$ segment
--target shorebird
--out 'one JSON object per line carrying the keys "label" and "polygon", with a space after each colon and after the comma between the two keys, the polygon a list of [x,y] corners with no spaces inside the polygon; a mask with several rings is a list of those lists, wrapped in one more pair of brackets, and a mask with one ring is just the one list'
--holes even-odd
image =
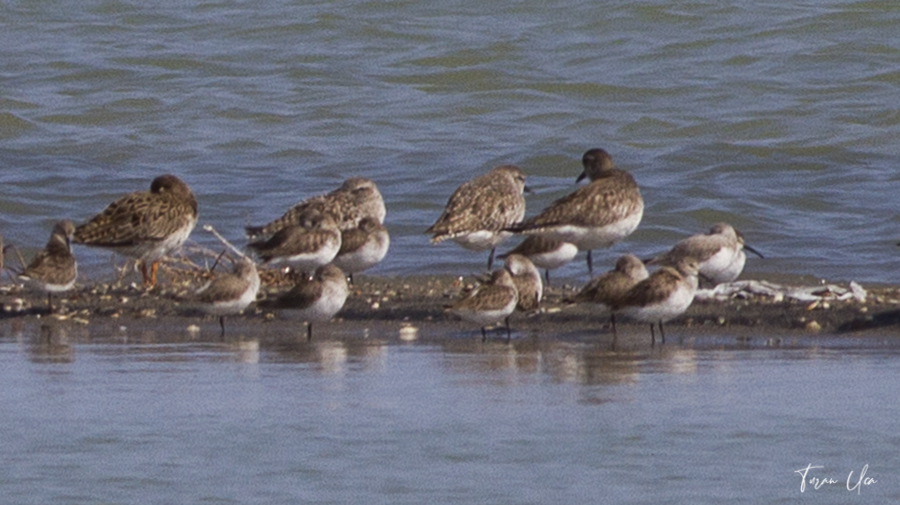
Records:
{"label": "shorebird", "polygon": [[349,290],[345,274],[336,266],[329,264],[319,267],[312,279],[303,279],[290,290],[275,299],[261,301],[259,305],[266,308],[281,309],[283,314],[287,317],[308,322],[307,339],[312,340],[313,322],[329,321],[342,309],[349,294]]}
{"label": "shorebird", "polygon": [[615,312],[612,307],[623,298],[628,291],[640,282],[648,278],[649,274],[643,262],[636,256],[632,254],[626,254],[618,259],[614,269],[591,280],[573,297],[569,301],[577,303],[591,303],[600,305],[601,309],[610,310],[610,322],[614,337],[617,337]]}
{"label": "shorebird", "polygon": [[592,249],[608,247],[630,235],[637,227],[642,218],[644,205],[637,183],[629,173],[616,167],[610,155],[602,149],[591,149],[584,154],[582,160],[584,170],[575,182],[579,182],[586,177],[591,179],[591,183],[554,202],[539,214],[507,229],[518,233],[542,235],[549,238],[574,244],[581,250],[587,250],[587,263],[589,271],[592,275]]}
{"label": "shorebird", "polygon": [[763,258],[762,254],[746,244],[743,235],[729,224],[721,222],[713,225],[707,234],[694,235],[679,242],[668,252],[649,261],[648,264],[653,264],[673,266],[683,257],[692,257],[698,260],[700,277],[709,281],[715,285],[733,281],[741,274],[746,261],[745,249]]}
{"label": "shorebird", "polygon": [[254,250],[265,263],[273,265],[285,264],[293,267],[302,272],[310,272],[321,266],[330,263],[336,256],[341,247],[341,233],[333,216],[329,213],[320,213],[316,211],[308,211],[298,218],[300,224],[287,226],[281,229],[267,240],[250,243],[248,247]]}
{"label": "shorebird", "polygon": [[52,294],[67,291],[73,287],[77,277],[77,262],[71,251],[71,241],[75,228],[71,221],[65,220],[56,223],[46,247],[36,255],[23,272],[18,275],[18,279],[46,292],[48,297],[48,312],[53,313]]}
{"label": "shorebird", "polygon": [[543,291],[543,287],[540,273],[536,267],[527,257],[517,254],[509,254],[505,259],[505,268],[509,271],[511,275],[518,294],[518,302],[516,308],[521,311],[526,312],[536,310],[540,307]]}
{"label": "shorebird", "polygon": [[[153,180],[149,191],[131,193],[112,203],[86,223],[75,228],[73,242],[110,250],[140,260],[143,285],[147,287],[155,286],[159,259],[182,245],[195,227],[198,216],[198,207],[196,199],[187,185],[175,175],[162,175]],[[148,262],[151,266],[149,275],[147,269]]]}
{"label": "shorebird", "polygon": [[196,292],[196,298],[201,310],[209,314],[218,316],[221,329],[220,337],[225,335],[224,316],[240,313],[256,299],[260,286],[260,279],[254,262],[249,258],[245,256],[238,259],[234,265],[233,272],[219,275]]}
{"label": "shorebird", "polygon": [[513,249],[496,257],[500,259],[504,259],[511,254],[518,254],[527,257],[536,267],[545,269],[545,280],[548,286],[550,282],[550,270],[558,268],[570,262],[578,254],[578,247],[570,243],[548,238],[540,235],[529,235],[526,239]]}
{"label": "shorebird", "polygon": [[664,266],[655,271],[646,279],[636,284],[612,305],[613,311],[642,322],[650,322],[651,344],[655,345],[654,324],[658,323],[662,340],[665,344],[665,335],[663,323],[683,314],[692,303],[698,282],[698,263],[696,259],[686,257],[679,260],[675,268]]}
{"label": "shorebird", "polygon": [[327,194],[313,197],[298,203],[287,211],[280,217],[262,226],[250,227],[246,228],[247,235],[251,238],[262,236],[269,236],[287,227],[300,225],[304,215],[311,211],[333,214],[340,230],[355,228],[363,218],[368,217],[375,219],[382,224],[387,213],[383,198],[376,185],[373,181],[360,177],[346,179],[339,188]]}
{"label": "shorebird", "polygon": [[512,235],[504,229],[518,222],[525,216],[525,174],[518,167],[511,165],[502,165],[461,185],[450,197],[441,216],[424,232],[433,235],[431,242],[437,243],[447,239],[451,239],[466,249],[476,251],[490,250],[488,269],[492,268],[496,246]]}
{"label": "shorebird", "polygon": [[332,263],[350,276],[351,282],[353,274],[366,270],[377,264],[386,256],[390,243],[390,238],[387,229],[374,218],[368,217],[361,219],[357,227],[341,231],[341,246]]}
{"label": "shorebird", "polygon": [[511,340],[511,332],[509,324],[509,317],[515,309],[518,303],[518,294],[512,277],[507,269],[498,269],[493,272],[489,281],[478,286],[462,298],[449,307],[450,312],[469,322],[473,322],[481,326],[482,341],[486,341],[486,325],[487,325],[504,319],[507,331],[507,340]]}

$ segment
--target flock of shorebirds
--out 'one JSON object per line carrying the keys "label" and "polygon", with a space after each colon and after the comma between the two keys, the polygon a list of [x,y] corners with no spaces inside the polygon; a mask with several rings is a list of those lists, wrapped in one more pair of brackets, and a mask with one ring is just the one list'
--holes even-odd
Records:
{"label": "flock of shorebirds", "polygon": [[[515,310],[534,311],[540,306],[544,286],[538,267],[545,269],[544,281],[549,282],[549,271],[570,262],[580,250],[587,251],[587,267],[593,276],[592,249],[608,247],[632,234],[642,220],[644,204],[638,185],[629,173],[616,167],[607,151],[592,148],[582,156],[583,171],[576,182],[589,178],[590,182],[556,201],[536,215],[525,220],[525,174],[517,167],[505,164],[461,185],[450,197],[441,216],[426,231],[434,244],[450,238],[468,250],[489,251],[488,270],[492,270],[496,247],[515,233],[528,236],[520,245],[500,256],[505,267],[491,271],[490,276],[447,308],[451,313],[481,326],[482,337],[486,339],[486,327],[503,320],[510,339],[509,317]],[[391,240],[383,224],[387,210],[376,184],[368,179],[357,177],[347,179],[337,190],[302,201],[266,225],[246,228],[249,247],[264,265],[285,266],[306,274],[290,290],[276,298],[260,300],[258,304],[307,323],[307,337],[312,338],[312,322],[330,320],[343,307],[349,292],[347,276],[374,266],[385,257]],[[77,279],[77,265],[71,243],[103,248],[139,260],[144,287],[156,286],[158,261],[183,245],[197,224],[199,206],[190,188],[174,174],[154,178],[149,191],[134,192],[117,200],[79,227],[66,219],[56,224],[45,249],[38,253],[17,278],[47,292],[49,310],[53,312],[52,295],[72,289]],[[760,254],[745,244],[742,235],[729,224],[716,223],[707,234],[690,236],[662,255],[646,261],[630,254],[620,257],[613,270],[593,278],[570,302],[596,304],[609,314],[615,339],[617,314],[650,324],[651,343],[655,344],[655,325],[665,343],[664,323],[687,310],[701,279],[712,284],[734,281],[742,271],[746,258],[745,249]],[[260,285],[257,261],[235,248],[208,226],[236,255],[232,272],[219,275],[195,292],[194,306],[218,317],[224,335],[224,316],[240,313],[256,300]],[[651,274],[645,266],[658,265]]]}

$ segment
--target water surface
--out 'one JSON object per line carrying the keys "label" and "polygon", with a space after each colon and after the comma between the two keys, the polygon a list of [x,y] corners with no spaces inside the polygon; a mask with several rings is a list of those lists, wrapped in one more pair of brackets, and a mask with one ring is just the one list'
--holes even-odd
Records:
{"label": "water surface", "polygon": [[[197,3],[58,0],[53,2],[7,2],[0,10],[3,85],[0,106],[0,233],[27,250],[41,246],[57,218],[84,220],[122,193],[148,187],[150,178],[165,171],[180,174],[198,194],[203,222],[211,223],[234,241],[242,242],[242,226],[271,220],[300,199],[333,189],[347,176],[362,175],[376,180],[387,198],[393,249],[376,273],[391,275],[428,271],[461,275],[480,270],[485,258],[449,244],[430,246],[423,234],[457,185],[501,162],[522,165],[537,193],[529,198],[529,215],[572,189],[583,151],[604,146],[641,184],[647,205],[643,224],[630,239],[597,258],[601,268],[626,251],[653,254],[721,219],[734,223],[768,259],[750,261],[747,274],[792,273],[863,282],[898,282],[897,150],[900,43],[895,35],[900,12],[893,1],[759,2],[517,2],[494,6],[466,0],[432,6],[404,1]],[[108,255],[79,249],[86,276],[104,274]],[[559,275],[586,280],[583,262],[575,262]],[[199,230],[193,238],[211,246],[214,240]]]}
{"label": "water surface", "polygon": [[[242,338],[213,342],[126,332],[111,338],[84,338],[60,329],[44,330],[30,326],[17,330],[6,326],[0,342],[0,425],[4,426],[0,488],[9,503],[516,503],[792,503],[801,498],[819,503],[888,503],[900,497],[893,379],[900,370],[897,343],[824,339],[813,345],[785,340],[783,348],[726,348],[719,344],[610,352],[591,343],[530,339],[510,345],[465,339],[431,340],[408,344],[374,338],[307,342]],[[809,473],[841,482],[801,492],[799,469],[823,465]],[[875,482],[853,493],[846,489],[849,471],[858,477],[864,466]]]}

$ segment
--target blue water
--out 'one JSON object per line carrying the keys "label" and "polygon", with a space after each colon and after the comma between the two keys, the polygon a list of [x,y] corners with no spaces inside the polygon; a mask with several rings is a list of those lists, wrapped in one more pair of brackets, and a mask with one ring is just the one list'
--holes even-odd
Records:
{"label": "blue water", "polygon": [[[792,503],[802,499],[823,503],[889,503],[900,497],[893,378],[900,370],[896,344],[822,341],[814,347],[745,350],[677,347],[621,353],[604,352],[592,345],[557,341],[520,342],[513,346],[454,340],[400,344],[376,339],[292,343],[247,339],[212,342],[127,343],[131,335],[85,339],[55,332],[34,334],[27,330],[0,338],[0,423],[4,428],[0,485],[6,503],[509,503]],[[822,465],[808,474],[841,482],[801,492],[799,469]],[[877,481],[848,492],[848,473],[858,477],[866,464],[866,476]]]}
{"label": "blue water", "polygon": [[[529,216],[573,188],[581,154],[590,147],[605,147],[641,184],[647,206],[643,223],[633,236],[596,259],[606,269],[623,253],[654,254],[720,220],[732,222],[767,259],[749,261],[746,276],[788,273],[845,281],[898,282],[900,221],[896,213],[900,47],[894,32],[900,13],[890,1],[747,4],[743,2],[522,2],[488,6],[468,0],[433,6],[397,1],[373,2],[154,3],[54,1],[13,2],[0,9],[3,87],[0,103],[0,232],[25,250],[41,247],[55,219],[85,220],[124,192],[147,188],[154,175],[177,172],[198,194],[202,222],[213,224],[230,239],[243,244],[242,226],[267,222],[301,199],[333,189],[347,176],[362,175],[377,181],[387,200],[393,249],[374,273],[389,275],[427,272],[466,274],[479,271],[485,259],[449,243],[431,247],[423,231],[437,218],[448,196],[458,185],[500,163],[520,164],[536,192],[528,201]],[[90,250],[78,251],[87,278],[103,275],[109,256]],[[584,283],[587,276],[581,260],[558,274]],[[198,229],[193,240],[211,246],[215,239]]]}

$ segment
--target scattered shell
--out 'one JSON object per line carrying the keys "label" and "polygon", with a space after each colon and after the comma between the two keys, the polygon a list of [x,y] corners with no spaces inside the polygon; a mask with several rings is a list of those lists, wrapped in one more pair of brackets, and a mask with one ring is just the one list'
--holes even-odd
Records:
{"label": "scattered shell", "polygon": [[192,324],[187,327],[188,334],[189,333],[195,335],[199,333],[200,332],[200,328],[197,324]]}
{"label": "scattered shell", "polygon": [[400,340],[410,342],[418,339],[418,328],[410,325],[400,327],[399,336]]}
{"label": "scattered shell", "polygon": [[817,332],[821,331],[822,327],[821,326],[817,321],[813,320],[807,323],[804,328],[808,331],[813,332]]}
{"label": "scattered shell", "polygon": [[377,302],[372,303],[370,307],[372,310],[376,310],[380,308],[380,303],[376,301]]}
{"label": "scattered shell", "polygon": [[866,303],[867,294],[866,290],[860,285],[853,280],[849,285],[850,290],[854,299],[860,303]]}

